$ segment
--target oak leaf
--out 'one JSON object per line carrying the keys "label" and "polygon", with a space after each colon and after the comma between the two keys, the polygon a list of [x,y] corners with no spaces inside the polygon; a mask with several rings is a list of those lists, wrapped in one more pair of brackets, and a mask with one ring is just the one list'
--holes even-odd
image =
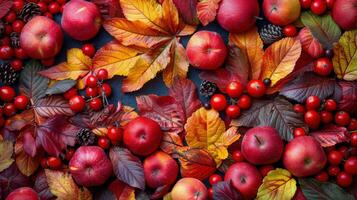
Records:
{"label": "oak leaf", "polygon": [[211,22],[215,20],[219,6],[219,4],[221,0],[200,0],[197,4],[196,9],[197,7],[197,14],[199,19],[204,26],[208,25]]}
{"label": "oak leaf", "polygon": [[13,143],[9,141],[1,141],[0,144],[0,153],[1,151],[0,158],[0,172],[1,172],[11,166],[11,165],[14,161],[14,159],[12,157],[14,149]]}

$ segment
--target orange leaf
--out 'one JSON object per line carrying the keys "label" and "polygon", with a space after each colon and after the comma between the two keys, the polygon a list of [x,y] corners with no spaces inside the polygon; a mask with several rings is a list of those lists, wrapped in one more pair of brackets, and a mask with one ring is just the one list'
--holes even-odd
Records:
{"label": "orange leaf", "polygon": [[162,140],[160,147],[163,151],[169,154],[171,154],[175,152],[177,148],[183,147],[183,143],[181,138],[178,134],[174,133],[165,133]]}
{"label": "orange leaf", "polygon": [[22,137],[18,137],[18,138],[15,144],[15,158],[16,164],[21,173],[27,176],[31,176],[38,168],[40,164],[40,161],[39,156],[32,157],[25,152],[24,149]]}
{"label": "orange leaf", "polygon": [[135,189],[132,187],[128,185],[117,179],[109,185],[110,192],[111,191],[113,191],[117,200],[135,200]]}
{"label": "orange leaf", "polygon": [[266,78],[270,78],[273,86],[280,80],[284,78],[290,74],[294,69],[295,65],[301,54],[301,45],[300,41],[294,38],[285,38],[281,40],[272,44],[265,52],[263,59],[263,67],[260,78],[262,80]]}
{"label": "orange leaf", "polygon": [[237,34],[230,34],[229,37],[229,41],[239,47],[241,51],[243,51],[245,55],[246,56],[250,66],[250,76],[249,74],[250,79],[258,79],[261,72],[263,57],[264,52],[263,47],[263,43],[260,37],[256,27],[248,31],[243,33]]}
{"label": "orange leaf", "polygon": [[7,120],[6,123],[5,127],[11,131],[19,131],[26,126],[34,122],[34,111],[33,109],[29,109],[24,111],[19,114],[15,115]]}
{"label": "orange leaf", "polygon": [[165,21],[167,29],[168,29],[170,33],[177,33],[179,27],[180,21],[179,14],[177,9],[175,5],[172,0],[164,0],[162,5],[163,11],[163,20]]}
{"label": "orange leaf", "polygon": [[215,20],[217,13],[218,7],[219,9],[219,4],[221,0],[200,0],[197,4],[197,14],[199,19],[204,26]]}

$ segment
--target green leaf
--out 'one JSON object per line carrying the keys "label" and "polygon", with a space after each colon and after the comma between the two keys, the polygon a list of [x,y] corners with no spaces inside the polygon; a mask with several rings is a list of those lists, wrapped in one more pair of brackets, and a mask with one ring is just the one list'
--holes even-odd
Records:
{"label": "green leaf", "polygon": [[20,77],[20,91],[30,98],[32,102],[32,104],[34,103],[41,98],[45,96],[45,92],[48,84],[50,80],[38,74],[39,71],[44,70],[44,67],[38,62],[34,60],[33,60],[29,62],[28,63],[22,71]]}
{"label": "green leaf", "polygon": [[63,80],[55,83],[52,87],[48,88],[47,87],[46,94],[49,95],[60,94],[64,93],[70,89],[74,86],[75,86],[77,82],[74,80]]}
{"label": "green leaf", "polygon": [[330,15],[318,16],[313,14],[313,13],[309,11],[307,12],[303,12],[301,16],[302,23],[307,27],[309,28],[315,38],[318,39],[325,49],[332,49],[333,45],[333,43],[338,42],[339,39],[341,35],[341,31],[338,25],[335,23]]}
{"label": "green leaf", "polygon": [[322,183],[312,178],[305,178],[303,179],[299,179],[299,183],[304,195],[305,196],[307,200],[336,200],[340,199],[347,200],[354,200],[354,197],[336,184],[328,182]]}

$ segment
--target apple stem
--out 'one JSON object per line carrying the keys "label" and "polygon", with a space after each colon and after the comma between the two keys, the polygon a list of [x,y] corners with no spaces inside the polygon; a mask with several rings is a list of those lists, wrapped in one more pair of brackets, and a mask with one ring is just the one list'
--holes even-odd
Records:
{"label": "apple stem", "polygon": [[263,20],[263,18],[258,16],[254,16],[255,19],[259,20]]}
{"label": "apple stem", "polygon": [[257,141],[258,141],[259,145],[263,144],[262,143],[262,142],[255,134],[254,136]]}

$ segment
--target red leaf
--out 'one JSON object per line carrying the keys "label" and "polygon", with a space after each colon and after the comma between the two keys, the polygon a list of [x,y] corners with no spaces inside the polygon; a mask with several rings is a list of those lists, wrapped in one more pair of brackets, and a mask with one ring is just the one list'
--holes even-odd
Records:
{"label": "red leaf", "polygon": [[60,96],[51,96],[44,98],[40,99],[35,103],[34,107],[34,111],[39,115],[46,118],[55,116],[56,115],[63,115],[70,116],[74,115],[73,111],[70,109],[69,105],[68,100],[64,99],[64,97]]}
{"label": "red leaf", "polygon": [[309,134],[312,136],[322,145],[320,146],[327,147],[333,146],[336,144],[349,141],[349,133],[347,129],[343,127],[339,127],[335,125],[329,125],[317,131],[315,131]]}
{"label": "red leaf", "polygon": [[346,111],[350,113],[357,114],[357,108],[356,104],[357,100],[357,81],[342,81],[338,83],[339,87],[335,92],[334,98],[337,100],[338,105],[338,109]]}
{"label": "red leaf", "polygon": [[173,0],[174,3],[177,8],[183,19],[187,24],[196,25],[199,23],[197,16],[196,8],[197,4],[197,0]]}
{"label": "red leaf", "polygon": [[131,199],[132,195],[134,196],[135,189],[132,187],[128,185],[117,179],[116,180],[112,182],[109,186],[109,190],[113,192],[117,200],[124,200]]}
{"label": "red leaf", "polygon": [[107,19],[117,17],[124,17],[123,13],[118,0],[90,0],[95,4],[96,4],[100,11],[100,12],[104,19]]}
{"label": "red leaf", "polygon": [[219,4],[221,0],[200,0],[197,5],[197,11],[198,17],[202,24],[205,26],[209,23],[215,20],[217,13],[218,7],[219,9]]}
{"label": "red leaf", "polygon": [[214,185],[213,186],[213,199],[226,200],[243,200],[243,198],[237,190],[233,187],[231,183],[224,181],[222,181]]}
{"label": "red leaf", "polygon": [[139,158],[135,156],[128,150],[123,148],[118,147],[114,147],[110,149],[109,156],[113,166],[114,173],[118,179],[131,186],[143,190],[145,189],[145,184],[144,171],[143,166]]}
{"label": "red leaf", "polygon": [[33,135],[34,131],[33,127],[30,128],[26,130],[25,131],[23,137],[23,147],[25,152],[32,157],[35,157],[37,153],[37,147],[35,139]]}
{"label": "red leaf", "polygon": [[163,151],[169,154],[171,154],[175,152],[177,148],[182,147],[183,147],[183,143],[181,138],[178,134],[174,133],[165,133],[162,140],[160,147]]}
{"label": "red leaf", "polygon": [[37,174],[33,188],[38,194],[40,196],[41,200],[50,200],[54,199],[54,196],[49,189],[46,176],[43,170]]}
{"label": "red leaf", "polygon": [[0,19],[4,17],[10,10],[12,6],[13,2],[12,0],[0,0]]}
{"label": "red leaf", "polygon": [[0,173],[0,199],[5,199],[6,196],[12,191],[20,187],[25,187],[30,185],[30,183],[29,179],[20,172],[17,167],[15,163],[11,165],[11,166]]}
{"label": "red leaf", "polygon": [[298,36],[302,45],[303,50],[308,53],[308,54],[314,58],[318,58],[322,56],[324,52],[323,46],[322,45],[312,34],[310,30],[306,27],[299,32],[299,36]]}

